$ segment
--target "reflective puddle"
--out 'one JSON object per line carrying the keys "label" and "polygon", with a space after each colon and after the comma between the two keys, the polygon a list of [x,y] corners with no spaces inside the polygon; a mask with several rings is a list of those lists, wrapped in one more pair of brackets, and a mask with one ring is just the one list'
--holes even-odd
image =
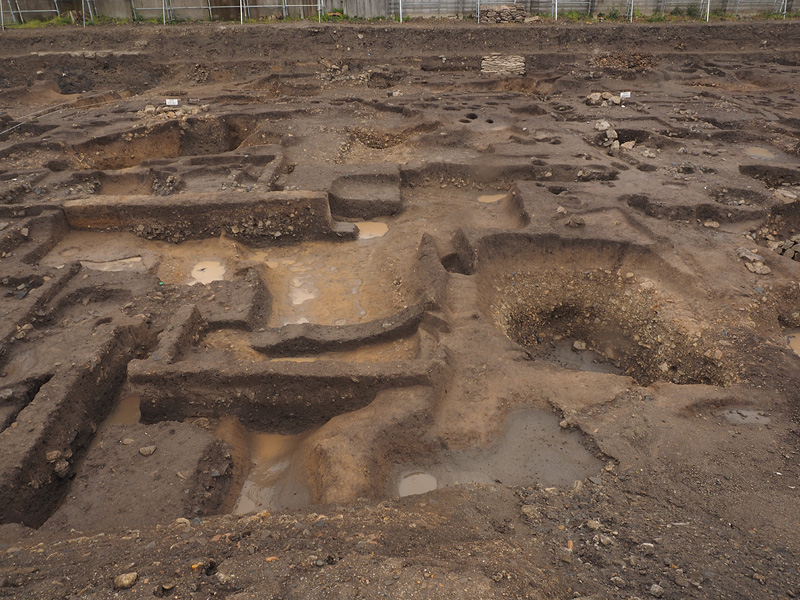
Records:
{"label": "reflective puddle", "polygon": [[556,414],[539,410],[519,410],[506,417],[506,428],[490,448],[469,450],[431,457],[431,461],[421,465],[400,465],[396,468],[395,491],[398,496],[417,494],[452,485],[471,482],[489,484],[497,482],[511,486],[539,483],[543,485],[567,487],[577,481],[598,473],[604,464],[584,445],[584,438],[578,431],[561,429]]}
{"label": "reflective puddle", "polygon": [[747,409],[731,409],[722,413],[723,417],[730,423],[737,425],[742,424],[767,424],[771,423],[772,419],[762,411]]}
{"label": "reflective puddle", "polygon": [[388,226],[386,223],[371,221],[365,222],[357,222],[354,224],[358,227],[359,233],[358,239],[363,240],[379,237],[383,237],[388,231]]}
{"label": "reflective puddle", "polygon": [[225,418],[219,424],[215,432],[216,436],[230,445],[234,451],[234,456],[248,457],[252,465],[232,511],[235,514],[248,514],[265,510],[275,511],[301,507],[306,505],[311,501],[309,492],[292,472],[293,459],[298,446],[311,432],[294,435],[286,435],[271,433],[259,433],[247,431],[236,418]]}
{"label": "reflective puddle", "polygon": [[789,347],[800,357],[800,331],[795,331],[793,332],[787,332],[786,336]]}
{"label": "reflective puddle", "polygon": [[191,271],[192,280],[188,285],[193,285],[197,283],[208,284],[214,281],[218,281],[222,280],[226,271],[225,267],[220,261],[202,261],[195,264]]}
{"label": "reflective puddle", "polygon": [[422,472],[415,472],[402,477],[398,486],[398,495],[401,497],[426,493],[435,490],[438,486],[436,478],[428,473]]}
{"label": "reflective puddle", "polygon": [[763,160],[775,158],[775,154],[767,149],[762,147],[753,146],[745,148],[745,152],[749,157]]}
{"label": "reflective puddle", "polygon": [[80,261],[82,266],[96,271],[113,272],[121,271],[142,272],[146,272],[147,268],[141,256],[137,256],[115,260],[98,262],[96,261]]}
{"label": "reflective puddle", "polygon": [[507,194],[503,193],[504,194],[486,195],[482,195],[477,198],[479,203],[490,204],[496,203],[504,199]]}

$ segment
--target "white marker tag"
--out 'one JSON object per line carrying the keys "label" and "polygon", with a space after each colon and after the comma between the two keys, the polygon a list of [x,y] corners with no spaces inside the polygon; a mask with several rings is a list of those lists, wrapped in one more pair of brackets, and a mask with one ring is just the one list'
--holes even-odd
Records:
{"label": "white marker tag", "polygon": [[621,92],[620,94],[620,98],[621,100],[628,99],[631,97],[631,92]]}
{"label": "white marker tag", "polygon": [[177,99],[168,99],[170,98],[166,99],[166,105],[169,106],[178,106],[179,102],[179,100]]}

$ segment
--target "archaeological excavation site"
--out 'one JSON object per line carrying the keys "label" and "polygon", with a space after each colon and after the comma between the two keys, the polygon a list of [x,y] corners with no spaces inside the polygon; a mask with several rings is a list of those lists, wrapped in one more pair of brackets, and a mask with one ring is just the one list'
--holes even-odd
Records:
{"label": "archaeological excavation site", "polygon": [[334,22],[141,24],[16,28],[0,33],[0,599],[176,598],[279,599],[791,599],[800,594],[800,21],[755,19],[709,23],[480,23],[452,20]]}

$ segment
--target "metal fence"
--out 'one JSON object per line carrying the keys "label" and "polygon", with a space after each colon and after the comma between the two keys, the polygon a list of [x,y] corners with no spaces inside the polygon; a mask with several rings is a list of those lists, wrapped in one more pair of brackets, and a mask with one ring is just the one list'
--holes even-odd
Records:
{"label": "metal fence", "polygon": [[[556,20],[565,13],[592,14],[606,9],[615,0],[101,0],[81,0],[82,18],[92,20],[102,15],[134,18],[155,18],[165,23],[183,19],[206,20],[237,20],[242,23],[246,20],[274,16],[284,18],[292,17],[321,19],[324,12],[340,10],[350,16],[367,18],[399,16],[401,21],[410,16],[474,16],[480,21],[480,8],[503,4],[518,6],[533,14],[549,14]],[[787,17],[796,0],[625,0],[625,18],[631,21],[639,14],[679,12],[708,20],[712,13],[739,14],[765,13],[770,12]],[[66,0],[0,0],[0,24],[4,30],[7,25],[19,25],[31,20],[51,18],[68,12],[63,4]],[[102,10],[98,12],[98,2]]]}
{"label": "metal fence", "polygon": [[553,0],[552,14],[554,19],[557,20],[559,13],[563,13],[574,12],[582,14],[590,14],[592,11],[592,0]]}
{"label": "metal fence", "polygon": [[165,23],[183,18],[201,18],[200,15],[206,15],[209,20],[221,19],[233,20],[235,14],[241,23],[248,19],[271,14],[280,15],[284,18],[295,16],[307,18],[315,15],[320,22],[324,9],[323,0],[308,0],[307,2],[287,0],[278,0],[274,2],[260,3],[256,0],[240,0],[236,3],[226,4],[212,3],[212,0],[197,0],[197,4],[189,0],[189,4],[177,3],[172,0],[160,0],[159,4],[153,3],[149,5],[137,4],[134,0],[130,0],[134,18],[155,14]]}

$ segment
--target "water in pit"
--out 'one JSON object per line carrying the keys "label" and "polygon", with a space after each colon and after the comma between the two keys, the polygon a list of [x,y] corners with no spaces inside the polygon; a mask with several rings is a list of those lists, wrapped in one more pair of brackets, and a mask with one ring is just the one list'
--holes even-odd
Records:
{"label": "water in pit", "polygon": [[369,221],[365,222],[355,222],[359,232],[358,239],[361,240],[365,240],[384,236],[388,231],[388,225],[382,222]]}
{"label": "water in pit", "polygon": [[416,472],[402,476],[398,485],[398,495],[401,497],[426,493],[437,489],[438,483],[435,477],[427,473],[421,472]]}
{"label": "water in pit", "polygon": [[103,433],[107,431],[109,427],[116,425],[134,425],[139,423],[141,417],[140,406],[141,401],[139,396],[123,396],[108,416],[99,427],[97,432],[89,444],[89,450],[91,450],[103,441]]}
{"label": "water in pit", "polygon": [[794,352],[796,354],[800,357],[800,329],[795,331],[788,331],[784,333],[786,333],[787,341],[789,346]]}
{"label": "water in pit", "polygon": [[422,493],[450,485],[471,482],[489,484],[497,482],[514,486],[538,483],[547,486],[567,487],[598,472],[604,464],[584,445],[583,435],[578,431],[561,429],[556,414],[540,410],[519,410],[508,416],[505,429],[493,446],[487,448],[448,453],[423,464],[397,465],[394,487],[395,494],[401,496]]}
{"label": "water in pit", "polygon": [[504,194],[486,195],[482,195],[477,198],[478,202],[484,204],[493,204],[498,202],[504,199],[507,194],[503,193]]}
{"label": "water in pit", "polygon": [[252,466],[242,487],[232,512],[236,514],[248,514],[265,510],[275,511],[301,507],[310,503],[310,494],[292,471],[293,460],[297,448],[310,432],[295,435],[249,432],[235,418],[226,418],[221,421],[215,431],[216,436],[230,445],[233,449],[234,456],[249,458]]}
{"label": "water in pit", "polygon": [[188,285],[193,285],[197,283],[208,284],[214,281],[218,281],[222,280],[226,271],[225,267],[220,261],[202,261],[195,264],[191,272],[192,281]]}
{"label": "water in pit", "polygon": [[745,152],[748,157],[764,160],[772,159],[775,158],[775,154],[767,149],[762,147],[753,146],[745,148]]}
{"label": "water in pit", "polygon": [[146,272],[147,268],[141,256],[136,256],[127,258],[98,262],[88,260],[80,262],[82,266],[94,270],[108,272],[117,272],[121,271],[132,272]]}

